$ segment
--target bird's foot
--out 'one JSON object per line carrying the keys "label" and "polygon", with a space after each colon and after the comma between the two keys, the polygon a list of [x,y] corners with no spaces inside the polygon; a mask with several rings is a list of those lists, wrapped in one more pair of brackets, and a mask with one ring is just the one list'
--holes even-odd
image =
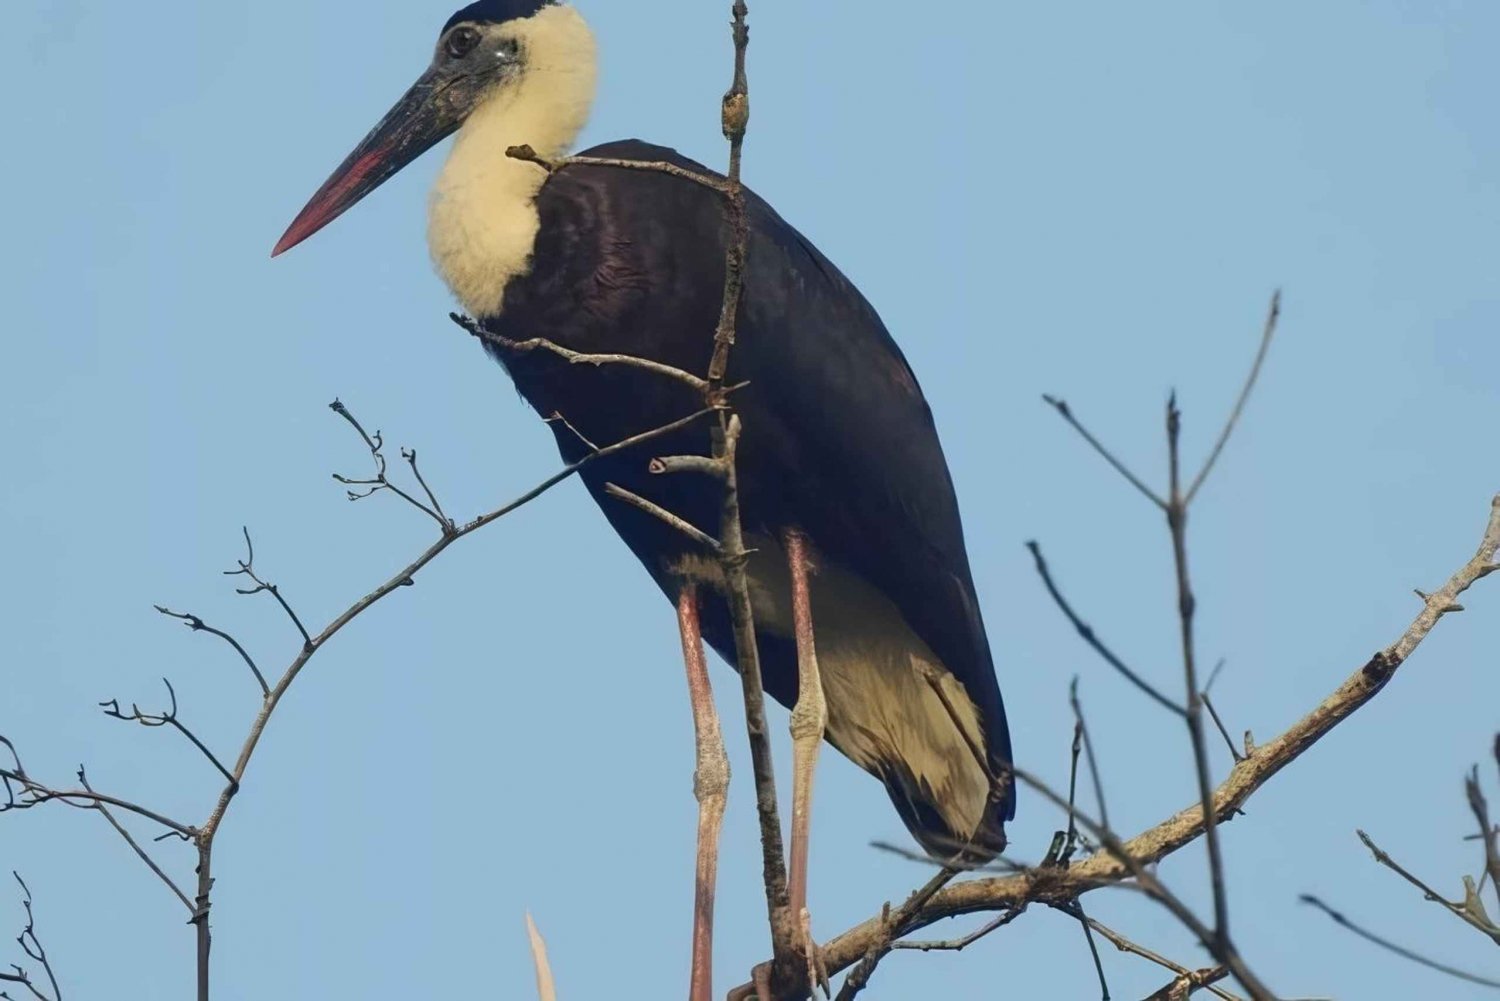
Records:
{"label": "bird's foot", "polygon": [[822,951],[812,933],[810,913],[807,907],[802,907],[798,916],[799,947],[806,960],[809,990],[811,994],[821,987],[825,997],[832,998],[830,982]]}

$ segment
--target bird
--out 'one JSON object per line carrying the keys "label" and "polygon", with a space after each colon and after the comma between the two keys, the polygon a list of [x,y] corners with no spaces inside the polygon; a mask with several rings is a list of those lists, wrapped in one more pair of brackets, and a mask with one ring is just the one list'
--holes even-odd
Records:
{"label": "bird", "polygon": [[[826,705],[825,740],[884,785],[897,813],[919,845],[936,858],[989,859],[1003,850],[1014,809],[1009,728],[969,563],[955,490],[930,409],[913,371],[871,303],[833,263],[764,200],[746,188],[747,264],[727,378],[742,432],[737,451],[737,486],[748,557],[746,567],[765,692],[786,707],[799,700],[799,628],[809,629]],[[722,301],[729,234],[721,193],[681,175],[583,162],[550,172],[506,152],[524,144],[541,160],[566,156],[589,117],[597,78],[596,39],[578,8],[557,0],[479,0],[460,9],[442,27],[430,66],[308,201],[276,245],[273,257],[309,238],[441,140],[455,137],[429,198],[427,239],[433,263],[460,305],[497,337],[483,342],[529,404],[548,422],[563,460],[576,463],[602,442],[616,442],[672,422],[703,404],[690,387],[634,366],[570,364],[552,352],[506,350],[504,343],[540,337],[571,351],[625,353],[691,372],[704,371]],[[652,441],[653,454],[626,449],[585,464],[578,474],[608,521],[677,610],[685,652],[705,641],[734,666],[734,639],[723,563],[710,547],[610,493],[621,487],[696,526],[717,526],[724,488],[709,476],[652,474],[651,456],[707,454],[712,427],[699,420]],[[674,165],[699,176],[722,176],[668,148],[629,138],[584,150],[585,158]],[[805,904],[806,850],[793,829],[792,905]],[[806,754],[794,749],[794,798],[804,769]]]}

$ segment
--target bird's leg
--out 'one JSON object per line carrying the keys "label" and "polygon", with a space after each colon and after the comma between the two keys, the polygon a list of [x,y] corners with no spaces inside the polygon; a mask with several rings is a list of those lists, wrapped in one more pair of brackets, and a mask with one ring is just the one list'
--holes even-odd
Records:
{"label": "bird's leg", "polygon": [[713,920],[719,841],[725,809],[729,779],[729,768],[719,720],[714,704],[701,635],[698,599],[694,584],[685,581],[678,597],[677,614],[694,723],[696,751],[693,793],[699,804],[695,877],[695,893],[689,1001],[710,1001],[712,986],[712,958]]}
{"label": "bird's leg", "polygon": [[800,929],[808,965],[809,989],[822,985],[828,992],[827,977],[812,931],[807,902],[807,871],[813,783],[817,758],[827,725],[827,709],[816,656],[808,581],[811,568],[805,535],[794,529],[786,532],[785,542],[791,581],[792,606],[798,669],[798,698],[789,718],[793,746],[793,781],[789,886],[791,912]]}

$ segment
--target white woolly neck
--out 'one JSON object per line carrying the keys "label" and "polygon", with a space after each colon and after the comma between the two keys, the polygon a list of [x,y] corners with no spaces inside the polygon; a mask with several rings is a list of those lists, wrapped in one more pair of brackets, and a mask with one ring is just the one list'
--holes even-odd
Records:
{"label": "white woolly neck", "polygon": [[489,94],[463,124],[432,192],[429,208],[428,244],[436,268],[464,308],[479,317],[499,314],[508,282],[527,271],[539,224],[534,199],[547,175],[539,166],[506,157],[507,147],[528,144],[543,157],[555,157],[569,150],[586,121],[594,98],[597,67],[593,35],[581,15],[572,6],[550,6],[531,17],[506,25],[503,36],[518,41],[524,60],[522,75]]}

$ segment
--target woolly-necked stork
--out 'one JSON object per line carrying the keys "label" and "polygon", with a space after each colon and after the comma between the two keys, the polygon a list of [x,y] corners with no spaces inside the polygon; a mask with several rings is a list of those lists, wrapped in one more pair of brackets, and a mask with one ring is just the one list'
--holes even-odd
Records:
{"label": "woolly-necked stork", "polygon": [[[749,385],[732,397],[744,429],[738,459],[742,517],[752,554],[748,569],[766,692],[789,707],[799,695],[794,584],[808,583],[816,653],[826,700],[826,737],[838,750],[881,781],[914,838],[935,856],[989,857],[1003,849],[1014,797],[991,794],[1012,755],[1006,719],[967,558],[956,498],[934,423],[914,374],[869,302],[827,258],[753,193],[748,196],[748,263],[729,378]],[[483,0],[460,9],[443,27],[431,65],[305,206],[275,248],[277,255],[312,235],[440,140],[458,133],[430,200],[428,242],[437,268],[462,306],[503,338],[542,337],[575,351],[628,353],[699,373],[705,369],[721,302],[728,234],[721,194],[687,179],[656,172],[576,165],[551,173],[505,154],[523,143],[547,159],[565,154],[585,122],[596,87],[595,44],[583,17],[570,5],[542,0]],[[716,526],[722,487],[703,476],[649,474],[646,455],[624,452],[585,466],[580,476],[615,529],[678,609],[686,649],[698,648],[700,635],[734,664],[731,624],[720,563],[710,551],[651,515],[605,494],[614,482],[699,526]],[[670,422],[699,406],[690,388],[631,367],[573,365],[545,352],[516,353],[487,344],[538,413],[567,417],[551,424],[564,459],[579,460],[592,442],[610,443]],[[700,173],[712,172],[666,148],[628,139],[585,151],[593,157],[670,162]],[[707,454],[706,421],[652,443],[654,454]],[[793,906],[805,886],[794,832]]]}

